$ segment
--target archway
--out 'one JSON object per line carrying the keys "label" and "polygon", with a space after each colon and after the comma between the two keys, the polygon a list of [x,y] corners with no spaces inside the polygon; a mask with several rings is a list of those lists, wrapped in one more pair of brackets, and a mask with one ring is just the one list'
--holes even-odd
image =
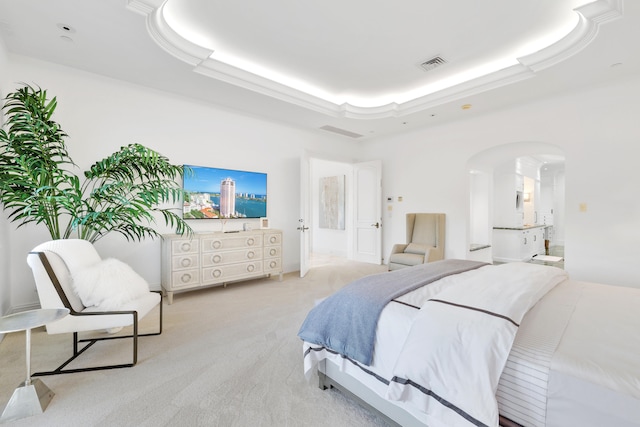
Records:
{"label": "archway", "polygon": [[469,159],[467,166],[469,177],[469,213],[468,232],[469,258],[489,262],[503,262],[529,259],[540,254],[549,254],[544,243],[558,247],[564,245],[564,153],[557,146],[547,143],[526,141],[499,145],[478,153]]}

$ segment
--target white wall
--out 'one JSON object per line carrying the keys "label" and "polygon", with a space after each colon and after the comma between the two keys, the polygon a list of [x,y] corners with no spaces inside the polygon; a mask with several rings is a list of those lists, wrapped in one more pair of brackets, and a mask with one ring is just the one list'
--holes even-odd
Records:
{"label": "white wall", "polygon": [[[311,158],[311,193],[312,231],[312,252],[316,253],[332,255],[343,257],[348,257],[349,234],[352,230],[352,168],[351,164]],[[343,175],[345,178],[345,227],[343,230],[322,228],[319,227],[319,217],[318,213],[320,208],[319,198],[320,178]]]}
{"label": "white wall", "polygon": [[[452,123],[369,142],[366,146],[366,158],[383,159],[383,196],[403,196],[403,203],[394,202],[393,211],[386,213],[383,232],[384,252],[387,256],[393,243],[404,240],[404,214],[408,212],[443,212],[447,214],[446,258],[468,258],[469,197],[468,160],[485,150],[505,144],[533,141],[558,147],[566,158],[565,213],[565,268],[574,279],[640,287],[640,270],[636,267],[640,254],[640,182],[637,175],[638,160],[637,149],[640,134],[638,97],[640,93],[640,76],[606,85]],[[587,212],[579,212],[580,203],[587,203]]]}
{"label": "white wall", "polygon": [[[0,316],[7,314],[10,308],[11,293],[10,278],[9,249],[8,240],[8,225],[4,215],[0,215]],[[0,99],[3,99],[9,91],[10,81],[8,78],[8,70],[9,66],[8,53],[4,41],[0,37]],[[0,127],[3,123],[3,114],[0,113]]]}
{"label": "white wall", "polygon": [[[360,160],[381,159],[383,167],[383,200],[393,195],[393,211],[383,206],[383,256],[387,257],[393,243],[404,241],[404,214],[408,212],[443,212],[447,214],[446,258],[469,258],[469,193],[468,160],[479,153],[502,145],[532,141],[558,147],[566,157],[565,267],[574,279],[640,287],[640,271],[635,267],[640,255],[640,182],[637,178],[637,144],[640,137],[637,99],[640,94],[640,77],[435,127],[357,144],[346,143],[342,138],[308,132],[236,113],[166,93],[35,60],[10,55],[8,63],[0,47],[0,89],[4,94],[15,89],[17,82],[28,82],[39,85],[58,97],[59,107],[55,117],[70,136],[67,147],[81,169],[128,143],[138,142],[164,153],[175,163],[205,163],[220,167],[263,171],[269,174],[269,211],[272,227],[284,230],[284,271],[298,270],[299,246],[296,228],[299,214],[299,159],[306,150]],[[37,298],[25,258],[30,249],[49,237],[42,228],[28,227],[18,230],[11,224],[7,232],[0,221],[0,250],[5,252],[0,280],[0,309],[17,308],[34,304]],[[160,282],[160,242],[129,243],[114,234],[97,243],[101,255],[127,259],[156,289]],[[587,212],[579,212],[580,203],[587,203]],[[196,224],[198,229],[208,229],[207,225]]]}
{"label": "white wall", "polygon": [[[70,154],[82,170],[126,144],[137,142],[159,151],[176,164],[186,163],[254,171],[267,172],[269,193],[268,214],[272,228],[282,229],[284,233],[284,268],[286,272],[299,270],[299,243],[296,229],[299,217],[300,157],[307,150],[319,153],[341,152],[350,157],[355,158],[357,145],[348,143],[340,137],[309,132],[214,107],[205,103],[24,57],[10,56],[10,63],[3,68],[2,77],[13,85],[2,89],[10,92],[17,87],[14,82],[28,82],[47,89],[50,96],[58,96],[58,108],[54,116],[69,136],[67,143]],[[33,280],[25,260],[27,252],[49,237],[43,228],[25,227],[18,230],[12,225],[4,241],[10,246],[11,307],[18,308],[29,306],[37,301]],[[141,243],[130,243],[114,233],[97,242],[97,248],[102,255],[127,260],[156,290],[160,284],[160,241],[147,240]],[[194,221],[192,226],[200,232],[220,228],[217,222]],[[241,228],[245,220],[239,220],[236,227]],[[227,228],[235,225],[227,223]]]}
{"label": "white wall", "polygon": [[554,226],[551,238],[551,245],[564,245],[565,208],[564,204],[565,198],[565,177],[564,165],[559,165],[554,165],[548,166],[544,166],[541,172],[541,204],[540,211],[547,213],[553,212],[553,222]]}

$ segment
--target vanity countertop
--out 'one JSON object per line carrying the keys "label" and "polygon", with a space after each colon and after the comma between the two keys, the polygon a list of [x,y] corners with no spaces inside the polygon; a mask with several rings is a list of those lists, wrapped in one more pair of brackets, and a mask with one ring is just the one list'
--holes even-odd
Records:
{"label": "vanity countertop", "polygon": [[537,228],[543,228],[552,227],[552,225],[542,224],[526,224],[521,227],[493,227],[493,229],[500,230],[527,230]]}

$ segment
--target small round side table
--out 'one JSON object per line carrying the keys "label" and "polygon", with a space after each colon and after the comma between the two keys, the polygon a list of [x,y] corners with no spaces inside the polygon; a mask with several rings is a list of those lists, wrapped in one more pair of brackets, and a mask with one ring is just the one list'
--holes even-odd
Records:
{"label": "small round side table", "polygon": [[62,318],[69,313],[69,309],[37,309],[17,313],[0,318],[0,333],[10,333],[24,330],[26,335],[26,380],[17,387],[0,418],[0,423],[18,419],[42,413],[55,394],[39,379],[31,380],[30,354],[31,350],[31,329],[42,326]]}

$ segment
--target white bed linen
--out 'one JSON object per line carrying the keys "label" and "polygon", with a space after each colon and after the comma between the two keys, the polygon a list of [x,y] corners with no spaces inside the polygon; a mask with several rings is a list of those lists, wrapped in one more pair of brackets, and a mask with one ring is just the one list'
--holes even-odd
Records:
{"label": "white bed linen", "polygon": [[[374,372],[387,380],[391,378],[394,366],[411,326],[414,317],[418,314],[419,308],[424,302],[443,290],[456,284],[456,276],[465,277],[475,274],[474,272],[492,268],[492,266],[485,266],[478,269],[443,278],[437,282],[410,292],[396,299],[397,302],[391,302],[382,311],[376,332],[373,361],[369,368]],[[309,378],[317,363],[326,357],[333,359],[340,365],[342,365],[341,357],[325,351],[312,351],[304,360],[304,373]],[[318,346],[304,342],[302,352],[306,352],[309,348],[317,348]]]}
{"label": "white bed linen", "polygon": [[528,312],[521,324],[501,377],[496,395],[501,415],[519,424],[530,427],[542,427],[546,426],[548,384],[552,359],[564,332],[569,322],[581,293],[578,286],[568,286],[568,281],[555,287]]}
{"label": "white bed linen", "polygon": [[552,360],[547,414],[547,427],[557,427],[571,425],[590,427],[612,426],[621,427],[640,427],[640,291],[636,289],[581,282],[570,282],[566,285],[579,288],[580,294],[575,310]]}
{"label": "white bed linen", "polygon": [[[513,346],[531,348],[539,345],[538,351],[547,352],[558,344],[554,341],[564,332],[567,339],[554,353],[552,364],[545,357],[532,361],[529,370],[547,371],[537,386],[543,390],[548,377],[548,404],[542,408],[530,405],[530,392],[534,387],[535,375],[515,385],[521,388],[520,397],[513,398],[514,390],[503,391],[505,385],[501,383],[498,388],[498,402],[504,404],[504,396],[509,396],[511,406],[518,407],[521,416],[539,420],[535,422],[519,420],[524,425],[545,425],[549,427],[576,425],[596,427],[607,425],[630,427],[640,427],[640,399],[634,396],[640,391],[640,364],[633,363],[640,353],[640,290],[622,290],[620,295],[612,297],[610,287],[566,280],[549,293],[524,319],[520,329],[524,331],[529,320],[547,319],[544,329],[550,334],[540,334],[540,327],[532,334],[527,342],[520,342],[520,332]],[[390,379],[393,366],[417,310],[392,301],[383,312],[380,320],[373,363],[371,367],[363,367],[338,355],[323,351],[313,352],[304,359],[305,372],[308,376],[319,361],[325,358],[334,362],[347,374],[353,377],[383,398],[388,386],[378,378]],[[592,368],[575,373],[575,368],[565,366],[572,360],[580,360],[586,355],[592,367],[613,365],[614,372],[621,372],[617,377],[597,375]],[[425,289],[413,291],[400,299],[410,304],[420,305],[420,301],[430,297]],[[622,311],[612,307],[600,310],[601,315],[595,316],[589,313],[594,304],[601,303],[605,298],[628,309]],[[402,403],[394,402],[407,410],[424,423],[425,417]],[[614,322],[625,325],[622,332],[628,335],[628,340],[615,332]],[[597,336],[592,335],[594,324],[600,325]],[[616,369],[621,360],[626,361],[622,369]],[[571,324],[565,332],[566,323],[572,315]],[[579,300],[579,308],[574,316],[573,309]],[[610,352],[601,346],[617,349]],[[540,423],[540,410],[545,415]],[[304,342],[305,351],[311,346]],[[604,387],[603,382],[614,388]],[[509,384],[505,387],[513,388],[514,384]],[[581,294],[586,289],[584,299]],[[586,332],[580,329],[586,326]],[[598,351],[591,351],[598,346]]]}
{"label": "white bed linen", "polygon": [[393,377],[387,392],[387,398],[411,403],[429,416],[429,426],[434,427],[471,426],[496,426],[499,420],[498,405],[495,395],[500,377],[507,360],[520,324],[526,313],[548,292],[567,277],[566,272],[558,268],[522,263],[510,263],[483,270],[472,276],[458,280],[455,286],[449,287],[424,304],[415,318],[393,371]]}

